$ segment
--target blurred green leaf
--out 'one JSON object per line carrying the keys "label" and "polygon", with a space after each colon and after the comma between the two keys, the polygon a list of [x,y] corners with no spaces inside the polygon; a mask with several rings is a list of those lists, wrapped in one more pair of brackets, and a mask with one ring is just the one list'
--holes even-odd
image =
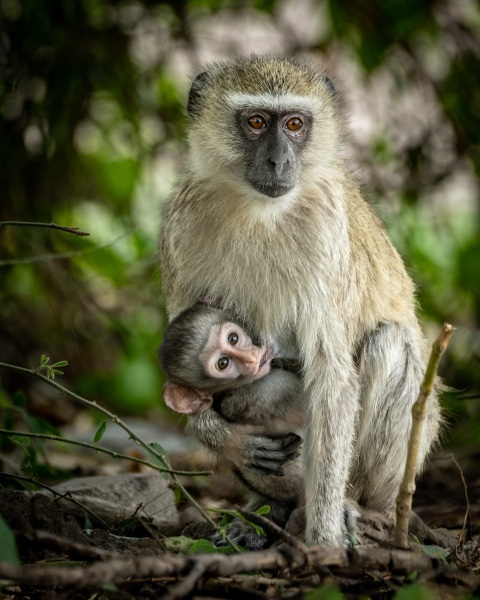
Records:
{"label": "blurred green leaf", "polygon": [[0,518],[0,538],[3,542],[0,545],[0,561],[4,561],[8,563],[17,565],[20,564],[15,538],[12,531],[1,515]]}
{"label": "blurred green leaf", "polygon": [[307,593],[304,597],[304,600],[343,600],[344,596],[336,587],[329,585],[324,585],[317,589]]}
{"label": "blurred green leaf", "polygon": [[119,367],[114,383],[114,388],[116,393],[118,406],[125,410],[130,410],[141,411],[148,407],[158,403],[161,397],[161,392],[159,368],[146,358],[139,357],[129,361],[123,360]]}
{"label": "blurred green leaf", "polygon": [[435,558],[442,561],[442,562],[447,563],[447,557],[451,554],[451,550],[434,545],[421,545],[422,552],[426,555],[432,558]]}
{"label": "blurred green leaf", "polygon": [[459,252],[457,260],[458,284],[465,290],[473,295],[477,299],[480,301],[480,241],[476,240]]}
{"label": "blurred green leaf", "polygon": [[192,539],[185,536],[177,536],[175,537],[164,538],[163,541],[168,550],[172,552],[181,553],[187,553],[192,546],[196,541]]}
{"label": "blurred green leaf", "polygon": [[97,430],[94,436],[94,440],[93,440],[95,444],[99,442],[102,438],[107,428],[107,422],[103,421]]}
{"label": "blurred green leaf", "polygon": [[393,600],[436,600],[437,596],[426,586],[422,585],[410,585],[412,586],[405,587],[396,592]]}
{"label": "blurred green leaf", "polygon": [[271,507],[267,505],[266,505],[259,508],[255,511],[256,514],[261,515],[265,515],[271,512]]}
{"label": "blurred green leaf", "polygon": [[26,447],[31,445],[31,443],[30,438],[22,436],[14,435],[10,436],[9,436],[12,441],[21,446],[22,446]]}
{"label": "blurred green leaf", "polygon": [[[156,456],[152,453],[147,450],[149,457],[150,461],[155,464],[159,467],[171,469],[170,461],[167,454],[161,445],[157,443],[153,442],[148,445],[163,457],[163,461]],[[167,472],[161,472],[163,478],[168,481],[170,478],[170,474]]]}

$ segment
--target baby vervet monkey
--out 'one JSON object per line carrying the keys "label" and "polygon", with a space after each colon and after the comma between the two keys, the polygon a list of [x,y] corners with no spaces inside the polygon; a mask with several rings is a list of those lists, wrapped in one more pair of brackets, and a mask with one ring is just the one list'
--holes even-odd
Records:
{"label": "baby vervet monkey", "polygon": [[280,367],[282,363],[274,340],[255,342],[247,331],[220,309],[197,303],[176,317],[167,328],[159,353],[160,361],[170,379],[164,386],[163,397],[166,405],[176,412],[197,417],[188,421],[187,429],[214,457],[219,468],[234,475],[235,483],[248,498],[247,509],[253,511],[267,503],[271,508],[269,516],[279,524],[285,525],[292,511],[303,499],[303,471],[299,448],[302,440],[295,432],[302,430],[304,414],[300,393],[301,388],[300,379],[296,373]]}

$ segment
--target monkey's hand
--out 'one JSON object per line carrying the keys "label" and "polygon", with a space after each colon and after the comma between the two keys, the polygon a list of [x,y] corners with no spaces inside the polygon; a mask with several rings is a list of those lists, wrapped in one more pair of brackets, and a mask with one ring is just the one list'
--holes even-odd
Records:
{"label": "monkey's hand", "polygon": [[300,447],[302,443],[302,439],[299,435],[292,433],[276,436],[248,436],[245,443],[245,447],[247,455],[247,465],[250,470],[263,475],[269,475],[284,476],[283,468],[284,464],[297,458],[300,454]]}

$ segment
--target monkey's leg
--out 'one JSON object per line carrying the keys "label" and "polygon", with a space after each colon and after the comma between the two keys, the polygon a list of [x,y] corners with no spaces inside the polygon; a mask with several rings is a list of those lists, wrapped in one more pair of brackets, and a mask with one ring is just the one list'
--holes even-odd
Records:
{"label": "monkey's leg", "polygon": [[306,372],[307,415],[306,419],[304,444],[306,523],[306,543],[310,545],[317,544],[332,546],[343,546],[349,543],[345,533],[344,516],[346,505],[347,482],[352,455],[359,400],[359,385],[353,362],[344,358],[349,356],[344,347],[338,345],[336,354],[334,348],[325,348],[323,355],[325,360],[308,365]]}
{"label": "monkey's leg", "polygon": [[[270,508],[270,512],[265,516],[284,528],[292,512],[298,505],[303,503],[303,469],[302,460],[300,456],[293,460],[287,458],[283,466],[284,472],[283,476],[262,475],[250,469],[236,467],[232,469],[237,485],[249,498],[244,510],[253,512],[267,504]],[[229,528],[228,535],[233,541],[250,550],[258,550],[273,542],[266,531],[266,536],[257,534],[248,523],[241,519],[234,519]],[[215,533],[210,539],[217,545],[224,545],[220,535]]]}
{"label": "monkey's leg", "polygon": [[[359,353],[358,369],[361,386],[361,401],[356,446],[357,452],[350,479],[352,489],[349,493],[363,505],[382,510],[393,508],[403,474],[412,419],[411,408],[417,398],[425,367],[421,356],[419,335],[415,329],[394,323],[382,323],[369,335]],[[425,425],[420,449],[418,468],[420,469],[433,442],[437,438],[440,415],[437,397],[434,393],[429,400],[429,412]]]}

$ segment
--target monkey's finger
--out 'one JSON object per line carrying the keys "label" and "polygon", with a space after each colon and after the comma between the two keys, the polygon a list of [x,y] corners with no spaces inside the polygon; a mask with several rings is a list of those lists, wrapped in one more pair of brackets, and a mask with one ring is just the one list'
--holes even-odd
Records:
{"label": "monkey's finger", "polygon": [[258,454],[254,456],[249,465],[250,469],[259,471],[265,474],[266,472],[280,476],[284,475],[283,466],[288,462],[300,456],[299,451],[298,453],[286,455],[284,454],[280,455],[278,454],[274,456],[266,454],[264,455]]}
{"label": "monkey's finger", "polygon": [[301,437],[294,433],[290,433],[282,436],[254,437],[250,441],[251,446],[260,450],[285,451],[296,449],[301,445],[303,441]]}
{"label": "monkey's finger", "polygon": [[301,445],[303,441],[301,437],[294,433],[289,433],[284,435],[278,436],[269,436],[265,439],[269,440],[271,445],[275,444],[275,447],[282,448],[297,448]]}
{"label": "monkey's finger", "polygon": [[249,469],[253,472],[258,474],[263,475],[269,476],[274,475],[278,477],[283,477],[285,474],[283,470],[283,463],[274,463],[271,461],[264,461],[258,460],[249,464]]}
{"label": "monkey's finger", "polygon": [[298,456],[299,452],[297,448],[293,447],[281,448],[269,448],[257,447],[251,454],[252,458],[256,458],[273,461],[274,462],[284,462],[287,460],[291,460],[294,456]]}

